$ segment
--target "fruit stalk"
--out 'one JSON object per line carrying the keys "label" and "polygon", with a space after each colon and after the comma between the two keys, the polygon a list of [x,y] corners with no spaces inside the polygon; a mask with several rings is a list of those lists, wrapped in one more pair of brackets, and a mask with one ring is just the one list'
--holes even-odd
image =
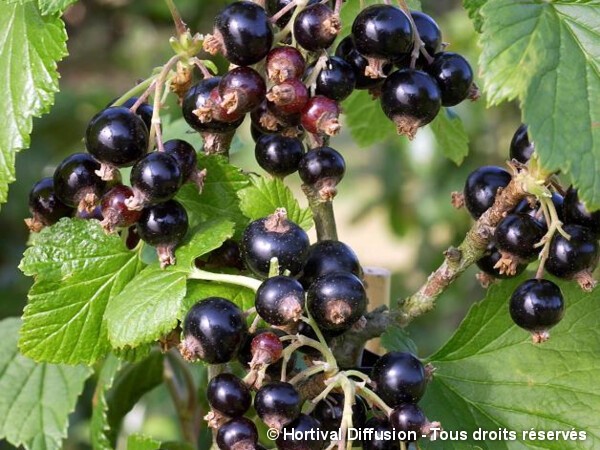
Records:
{"label": "fruit stalk", "polygon": [[325,201],[321,198],[318,191],[312,186],[303,185],[303,190],[307,197],[311,211],[312,211],[318,240],[338,240],[335,218],[333,208],[333,204],[331,200]]}

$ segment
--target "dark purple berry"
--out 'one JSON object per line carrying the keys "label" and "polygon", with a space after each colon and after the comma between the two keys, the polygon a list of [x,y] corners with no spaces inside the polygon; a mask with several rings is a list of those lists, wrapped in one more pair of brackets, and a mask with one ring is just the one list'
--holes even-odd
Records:
{"label": "dark purple berry", "polygon": [[542,238],[547,231],[541,223],[529,215],[522,213],[510,214],[503,218],[497,226],[494,233],[494,241],[498,249],[503,252],[516,256],[522,262],[528,262],[536,258],[541,248],[535,246]]}
{"label": "dark purple berry", "polygon": [[510,145],[510,158],[518,161],[524,164],[528,162],[532,155],[535,149],[534,144],[529,139],[527,125],[521,124],[513,136]]}
{"label": "dark purple berry", "polygon": [[290,324],[296,322],[301,319],[304,308],[304,299],[305,293],[303,287],[296,279],[285,276],[276,276],[269,278],[262,283],[256,292],[255,303],[256,309],[261,318],[270,324],[278,326]]}
{"label": "dark purple berry", "polygon": [[307,7],[297,15],[293,25],[293,31],[295,39],[300,46],[309,51],[316,51],[328,48],[333,44],[341,28],[341,22],[330,6],[322,3],[317,3]]}
{"label": "dark purple berry", "polygon": [[197,168],[197,155],[193,146],[186,141],[179,139],[174,139],[164,142],[164,153],[172,157],[177,163],[181,172],[181,176],[184,183],[189,180]]}
{"label": "dark purple berry", "polygon": [[408,17],[400,8],[392,5],[377,4],[366,7],[356,17],[352,25],[352,34],[356,48],[362,55],[373,58],[386,59],[396,58],[410,51],[414,43],[412,26]]}
{"label": "dark purple berry", "polygon": [[53,181],[55,194],[60,201],[70,207],[80,210],[87,209],[92,210],[97,204],[100,198],[106,189],[107,183],[101,179],[97,173],[100,169],[100,165],[91,155],[83,153],[75,153],[64,159],[57,167],[54,173]]}
{"label": "dark purple berry", "polygon": [[256,427],[252,421],[244,417],[238,417],[231,420],[220,427],[217,432],[216,442],[220,450],[255,450],[258,442],[258,432]]}
{"label": "dark purple berry", "polygon": [[209,253],[206,264],[210,266],[220,268],[232,268],[240,270],[244,270],[244,266],[241,255],[239,244],[235,241],[231,239],[227,239],[220,247]]}
{"label": "dark purple berry", "polygon": [[509,273],[502,271],[495,267],[498,262],[502,257],[502,256],[498,249],[492,244],[488,248],[488,250],[484,256],[479,259],[476,263],[479,269],[485,273],[495,278],[502,279],[512,278],[520,274],[527,268],[527,264],[520,263],[515,267],[514,272]]}
{"label": "dark purple berry", "polygon": [[358,277],[362,277],[362,270],[357,256],[349,246],[339,241],[327,240],[323,240],[314,244],[310,247],[308,256],[305,263],[300,281],[307,288],[318,278],[325,275],[336,272],[347,272],[352,273]]}
{"label": "dark purple berry", "polygon": [[153,152],[137,162],[131,170],[130,179],[134,192],[134,196],[127,202],[127,206],[132,209],[140,209],[145,206],[164,202],[173,198],[178,191],[182,184],[182,172],[179,165],[174,157],[165,152]]}
{"label": "dark purple berry", "polygon": [[62,218],[70,216],[73,212],[72,208],[66,205],[60,200],[56,196],[54,188],[54,182],[52,177],[46,177],[35,183],[29,194],[29,208],[32,218],[26,219],[25,221],[30,230],[34,232],[39,232],[43,227],[52,225]]}
{"label": "dark purple berry", "polygon": [[277,117],[269,108],[266,98],[259,106],[252,111],[250,115],[253,127],[254,127],[259,131],[264,134],[279,133],[289,126],[281,117]]}
{"label": "dark purple berry", "polygon": [[301,53],[294,47],[285,46],[287,47],[278,47],[271,50],[267,56],[266,63],[266,70],[269,80],[275,83],[281,83],[290,78],[301,78],[305,71],[305,60]]}
{"label": "dark purple berry", "polygon": [[376,392],[384,401],[389,406],[394,408],[403,403],[417,403],[421,398],[425,392],[427,381],[424,367],[420,360],[410,353],[402,352],[390,352],[380,357],[380,358],[374,366],[372,371],[371,378],[375,384]]}
{"label": "dark purple berry", "polygon": [[583,203],[579,201],[577,190],[571,187],[570,186],[564,198],[563,210],[565,222],[569,224],[575,224],[583,226],[590,229],[597,237],[600,237],[600,210],[598,211],[590,212]]}
{"label": "dark purple berry", "polygon": [[264,80],[260,74],[250,67],[238,67],[231,70],[223,76],[219,84],[218,89],[222,101],[220,106],[226,109],[227,113],[232,114],[245,114],[260,105],[266,94],[266,85]]}
{"label": "dark purple berry", "polygon": [[[148,131],[150,130],[151,126],[151,121],[153,114],[153,106],[143,101],[138,107],[135,112],[142,120],[146,126]],[[121,105],[126,108],[130,108],[134,106],[138,99],[138,97],[131,97]]]}
{"label": "dark purple berry", "polygon": [[275,381],[262,386],[258,391],[254,400],[254,406],[258,415],[265,424],[270,428],[280,429],[299,417],[302,407],[302,400],[297,390],[290,384],[286,382]]}
{"label": "dark purple berry", "polygon": [[[348,36],[340,42],[336,50],[335,55],[342,58],[352,67],[355,77],[355,89],[370,89],[375,88],[382,84],[385,78],[373,78],[365,74],[365,71],[369,65],[369,62],[365,56],[361,55],[355,47],[352,37]],[[382,65],[382,73],[387,76],[392,71],[393,66],[390,62]]]}
{"label": "dark purple berry", "polygon": [[405,433],[409,436],[414,435],[415,439],[406,440],[408,442],[412,442],[417,440],[422,434],[422,429],[428,422],[426,417],[422,410],[417,405],[409,403],[405,403],[398,406],[390,413],[389,420],[392,427],[397,433],[401,432]]}
{"label": "dark purple berry", "polygon": [[[422,12],[413,10],[410,13],[424,46],[425,51],[432,57],[440,51],[442,43],[442,36],[441,31],[438,25],[432,17]],[[394,58],[394,63],[400,67],[404,68],[408,68],[411,62],[412,48],[407,53],[398,58]],[[426,59],[423,54],[420,54],[416,63],[418,67],[422,67],[428,64]]]}
{"label": "dark purple berry", "polygon": [[[298,418],[284,427],[276,440],[277,450],[321,450],[324,444],[324,442],[318,431],[321,425],[319,421],[305,414],[301,414]],[[294,438],[297,433],[301,436],[314,436],[314,439],[298,440]]]}
{"label": "dark purple berry", "polygon": [[257,140],[255,148],[255,156],[258,163],[263,169],[273,176],[284,177],[297,171],[301,159],[304,153],[304,147],[302,143],[299,139],[275,134],[271,135],[265,134]]}
{"label": "dark purple berry", "polygon": [[324,190],[333,190],[331,197],[335,196],[335,186],[343,179],[345,172],[345,163],[344,159],[340,153],[330,147],[318,147],[307,152],[300,161],[298,170],[300,177],[305,184],[313,186],[327,194]]}
{"label": "dark purple berry", "polygon": [[[313,417],[320,421],[323,429],[327,431],[337,431],[340,427],[343,414],[344,403],[345,399],[344,394],[340,393],[332,393],[318,403],[312,413]],[[364,402],[361,397],[355,396],[352,408],[352,424],[353,428],[358,429],[362,428],[365,424],[366,420],[366,407]]]}
{"label": "dark purple berry", "polygon": [[473,72],[471,67],[467,60],[462,56],[456,53],[448,52],[440,52],[435,55],[432,63],[426,69],[430,76],[435,80],[439,87],[441,93],[442,105],[447,107],[457,105],[468,97],[471,86],[473,82]]}
{"label": "dark purple berry", "polygon": [[596,237],[590,229],[577,225],[564,225],[563,230],[571,237],[568,241],[560,232],[555,232],[550,245],[549,253],[545,268],[551,274],[561,278],[571,278],[583,271],[588,270],[593,270],[596,266],[598,262],[599,253],[599,245]]}
{"label": "dark purple berry", "polygon": [[250,390],[243,381],[233,374],[227,373],[221,373],[210,380],[207,389],[207,399],[212,409],[227,417],[233,418],[243,416],[248,410],[252,401]]}
{"label": "dark purple berry", "polygon": [[392,439],[385,439],[384,437],[390,436],[393,431],[392,424],[385,418],[373,417],[366,422],[364,429],[367,430],[373,429],[373,432],[364,435],[371,438],[362,442],[362,450],[400,450],[400,442]]}
{"label": "dark purple berry", "polygon": [[474,219],[479,219],[479,217],[493,205],[499,188],[504,188],[509,184],[512,178],[509,172],[500,167],[494,166],[483,166],[471,172],[466,181],[463,193],[466,208]]}
{"label": "dark purple berry", "polygon": [[[354,90],[356,82],[356,78],[354,70],[350,64],[340,57],[336,56],[332,56],[327,59],[324,67],[319,73],[316,79],[316,85],[315,94],[322,95],[338,102],[347,98]],[[312,70],[314,70],[314,65],[307,70],[306,78],[310,77]]]}

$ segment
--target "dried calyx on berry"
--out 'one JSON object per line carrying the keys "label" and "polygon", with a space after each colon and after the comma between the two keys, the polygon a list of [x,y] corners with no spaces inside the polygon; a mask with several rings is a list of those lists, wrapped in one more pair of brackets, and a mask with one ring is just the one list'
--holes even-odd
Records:
{"label": "dried calyx on berry", "polygon": [[121,228],[127,228],[135,224],[141,216],[141,211],[132,210],[127,207],[126,200],[134,195],[133,191],[130,187],[122,185],[117,185],[111,189],[102,197],[100,205],[102,218],[101,225],[107,232],[112,233]]}

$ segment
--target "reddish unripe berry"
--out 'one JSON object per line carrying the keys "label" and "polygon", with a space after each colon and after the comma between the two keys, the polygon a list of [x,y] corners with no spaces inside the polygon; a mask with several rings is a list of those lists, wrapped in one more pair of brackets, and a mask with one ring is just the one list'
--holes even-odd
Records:
{"label": "reddish unripe berry", "polygon": [[133,191],[130,187],[122,185],[117,185],[110,190],[101,198],[101,213],[103,218],[102,225],[107,231],[112,232],[117,228],[123,228],[131,226],[137,222],[141,215],[141,210],[132,210],[127,207],[125,203],[126,199],[134,195]]}
{"label": "reddish unripe berry", "polygon": [[325,134],[331,136],[335,135],[340,131],[339,116],[341,112],[339,105],[336,101],[323,96],[318,95],[310,99],[302,112],[301,123],[305,130],[314,134]]}
{"label": "reddish unripe berry", "polygon": [[258,364],[271,364],[281,358],[283,349],[282,343],[277,335],[272,332],[265,332],[255,336],[251,342],[251,346],[252,360],[251,365]]}
{"label": "reddish unripe berry", "polygon": [[266,63],[266,70],[268,79],[275,83],[281,83],[290,78],[300,78],[304,74],[306,62],[303,56],[295,47],[279,47],[271,50],[267,56]]}
{"label": "reddish unripe berry", "polygon": [[233,69],[223,76],[219,84],[218,89],[221,100],[220,106],[229,114],[243,114],[249,112],[260,104],[263,100],[266,93],[266,85],[264,80],[260,74],[250,67],[238,67]]}
{"label": "reddish unripe berry", "polygon": [[278,108],[278,110],[287,115],[300,113],[307,103],[309,98],[308,90],[302,81],[296,78],[289,78],[281,83],[272,87],[267,95],[267,99],[275,104]]}

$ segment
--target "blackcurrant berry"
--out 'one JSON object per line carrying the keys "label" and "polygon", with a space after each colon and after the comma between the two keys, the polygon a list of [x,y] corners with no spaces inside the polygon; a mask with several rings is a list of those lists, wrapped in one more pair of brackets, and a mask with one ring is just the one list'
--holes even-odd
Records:
{"label": "blackcurrant berry", "polygon": [[[292,0],[267,0],[266,3],[265,8],[269,16],[273,16],[279,12],[282,9],[292,2]],[[294,6],[293,8],[280,17],[276,22],[276,24],[279,28],[283,28],[291,19],[296,8]],[[314,4],[321,0],[308,0],[307,6]]]}
{"label": "blackcurrant berry", "polygon": [[305,60],[301,53],[294,47],[286,46],[272,49],[267,56],[266,63],[267,78],[274,83],[281,83],[290,78],[301,78],[305,71]]}
{"label": "blackcurrant berry", "polygon": [[[287,333],[277,328],[270,328],[268,329],[259,329],[254,333],[247,336],[238,353],[238,359],[245,367],[249,367],[255,358],[260,360],[260,354],[257,358],[256,352],[253,352],[252,347],[255,338],[264,334],[268,335],[273,334],[280,338],[287,335]],[[275,361],[270,363],[267,368],[266,373],[273,378],[278,378],[280,377],[284,359],[280,358]],[[293,371],[296,361],[296,354],[292,353],[286,367],[288,372]],[[284,349],[289,345],[291,341],[280,341]]]}
{"label": "blackcurrant berry", "polygon": [[46,177],[35,183],[29,194],[29,210],[32,217],[24,220],[28,227],[32,232],[39,232],[43,227],[52,225],[62,218],[70,216],[73,212],[72,208],[66,205],[60,200],[56,196],[54,188],[54,182],[52,177]]}
{"label": "blackcurrant berry", "polygon": [[367,303],[366,292],[362,283],[356,276],[350,273],[339,272],[325,275],[317,279],[310,287],[307,292],[307,306],[310,313],[321,329],[335,331],[340,331],[348,329],[361,318],[366,309]]}
{"label": "blackcurrant berry", "polygon": [[[153,106],[143,101],[138,107],[135,112],[142,120],[146,126],[149,132],[151,126],[151,121],[153,114]],[[126,108],[130,108],[134,106],[138,99],[138,97],[131,97],[121,105]]]}
{"label": "blackcurrant berry", "polygon": [[[364,74],[369,64],[369,60],[357,51],[352,37],[348,36],[341,41],[338,46],[335,53],[336,57],[340,57],[350,64],[354,72],[355,78],[355,89],[372,89],[382,84],[385,78],[373,78]],[[382,73],[387,76],[394,67],[391,63],[383,64]]]}
{"label": "blackcurrant berry", "polygon": [[588,270],[593,270],[596,266],[598,262],[599,253],[599,245],[596,236],[587,228],[577,225],[566,225],[562,228],[570,237],[569,241],[561,234],[556,232],[553,237],[550,246],[548,258],[546,262],[545,269],[551,274],[561,278],[571,278],[583,271]]}
{"label": "blackcurrant berry", "polygon": [[319,277],[336,272],[347,272],[352,273],[358,277],[362,277],[362,270],[357,256],[353,250],[347,245],[340,241],[328,240],[323,240],[311,245],[303,270],[300,282],[307,288]]}
{"label": "blackcurrant berry", "polygon": [[228,362],[235,358],[244,340],[247,330],[245,318],[242,312],[235,304],[228,300],[220,297],[209,297],[196,303],[186,315],[183,326],[184,338],[180,346],[180,350],[184,358],[190,361],[201,360],[210,364],[220,364]]}
{"label": "blackcurrant berry", "polygon": [[269,331],[255,335],[253,338],[250,345],[252,357],[250,364],[251,367],[259,367],[277,362],[282,357],[283,345],[278,335]]}
{"label": "blackcurrant berry", "polygon": [[134,195],[126,203],[129,208],[139,210],[146,206],[167,201],[175,196],[182,184],[182,172],[175,158],[165,152],[154,152],[149,154],[140,160],[133,166],[130,176],[130,180],[133,187]]}
{"label": "blackcurrant berry", "polygon": [[[333,56],[328,58],[323,69],[319,73],[316,79],[316,85],[315,94],[322,95],[338,102],[347,98],[354,90],[356,82],[356,78],[354,70],[350,64],[340,57]],[[307,71],[306,78],[310,77],[312,70],[314,70],[314,64]]]}
{"label": "blackcurrant berry", "polygon": [[297,390],[290,383],[276,381],[265,385],[260,388],[257,393],[254,400],[254,407],[262,421],[270,428],[280,429],[291,422],[298,418],[301,412],[302,404],[302,400]]}
{"label": "blackcurrant berry", "polygon": [[239,417],[244,415],[248,410],[252,401],[250,391],[244,382],[235,375],[228,373],[221,373],[210,380],[207,389],[207,399],[212,409],[227,417]]}
{"label": "blackcurrant berry", "polygon": [[266,11],[259,5],[251,1],[238,1],[229,5],[216,16],[214,26],[213,35],[208,35],[204,42],[204,49],[213,55],[220,51],[230,63],[241,66],[247,66],[257,63],[265,57],[271,48],[273,41],[273,34]]}
{"label": "blackcurrant berry", "polygon": [[301,112],[308,102],[309,96],[307,88],[301,80],[297,78],[289,78],[286,80],[273,86],[267,94],[266,97],[269,101],[273,103],[282,114],[288,115],[297,114]]}
{"label": "blackcurrant berry", "polygon": [[422,429],[428,422],[426,417],[422,410],[417,405],[409,403],[398,405],[390,414],[389,419],[393,429],[397,432],[405,432],[408,436],[415,435],[417,439],[407,440],[410,442],[417,440],[422,433]]}
{"label": "blackcurrant berry", "polygon": [[417,403],[424,394],[427,382],[424,366],[414,355],[404,352],[389,352],[379,358],[372,371],[371,378],[375,384],[376,388],[376,392],[384,401],[389,406],[394,408],[403,403]]}
{"label": "blackcurrant berry", "polygon": [[495,278],[502,279],[511,278],[516,276],[523,272],[527,268],[527,264],[519,263],[514,269],[514,273],[508,273],[504,271],[501,272],[496,266],[498,262],[502,257],[502,256],[498,249],[493,244],[488,247],[487,253],[476,262],[479,269],[485,273]]}
{"label": "blackcurrant berry", "polygon": [[510,182],[512,178],[509,172],[500,167],[494,166],[482,166],[472,172],[467,178],[463,192],[466,208],[474,219],[477,219],[494,204],[498,189],[506,187]]}
{"label": "blackcurrant berry", "polygon": [[[318,431],[321,425],[318,420],[305,414],[301,414],[298,418],[284,427],[276,440],[277,450],[321,450],[324,444],[324,442]],[[307,437],[307,439],[301,440],[294,439],[296,434]],[[311,432],[311,430],[316,430]]]}
{"label": "blackcurrant berry", "polygon": [[328,4],[318,3],[307,7],[297,15],[293,25],[293,31],[295,39],[300,46],[309,51],[316,51],[325,49],[332,45],[341,28],[341,21]]}
{"label": "blackcurrant berry", "polygon": [[494,241],[498,249],[503,252],[516,256],[522,262],[528,262],[534,259],[539,252],[540,248],[535,246],[542,238],[547,230],[541,223],[529,215],[524,213],[510,214],[503,218],[497,226],[494,233]]}
{"label": "blackcurrant berry", "polygon": [[583,203],[579,201],[577,190],[571,187],[570,187],[565,195],[563,207],[564,219],[567,223],[580,225],[590,229],[596,236],[600,236],[600,210],[598,211],[590,212]]}
{"label": "blackcurrant berry", "polygon": [[313,186],[319,190],[324,197],[333,198],[337,192],[335,188],[345,175],[345,163],[344,159],[340,153],[330,147],[318,147],[307,152],[300,161],[298,170],[300,177],[305,184]]}
{"label": "blackcurrant berry", "polygon": [[263,169],[273,176],[284,177],[297,171],[301,159],[304,153],[304,148],[302,143],[299,139],[276,134],[270,135],[265,134],[256,141],[255,152],[255,156],[258,163]]}
{"label": "blackcurrant berry", "polygon": [[[345,399],[344,394],[340,393],[332,393],[318,403],[312,413],[313,417],[320,421],[323,429],[327,431],[337,431],[340,427],[343,414],[344,403]],[[365,424],[366,420],[366,407],[364,402],[361,397],[355,395],[355,401],[352,407],[352,422],[353,428],[358,429],[362,428]]]}
{"label": "blackcurrant berry", "polygon": [[383,82],[381,97],[381,105],[384,112],[396,125],[398,134],[405,135],[411,139],[416,135],[417,129],[431,122],[439,112],[441,105],[441,94],[440,89],[434,79],[425,72],[411,69],[402,69],[394,72]]}
{"label": "blackcurrant berry", "polygon": [[244,270],[244,266],[241,255],[239,244],[235,241],[231,239],[227,239],[220,247],[209,253],[207,260],[207,265],[219,268],[233,268],[239,270]]}
{"label": "blackcurrant berry", "polygon": [[366,430],[373,430],[373,432],[364,432],[368,439],[363,441],[362,446],[362,450],[400,450],[400,446],[399,442],[393,439],[385,439],[386,436],[390,436],[393,431],[393,427],[388,420],[384,418],[373,417],[367,421],[364,428]]}
{"label": "blackcurrant berry", "polygon": [[127,228],[135,224],[139,219],[141,215],[141,211],[130,210],[126,205],[126,200],[133,195],[133,191],[130,187],[122,185],[118,185],[109,190],[102,198],[100,203],[101,209],[101,214],[103,218],[102,223],[103,228],[110,232],[114,232],[118,228]]}
{"label": "blackcurrant berry", "polygon": [[164,153],[172,157],[177,163],[181,172],[181,176],[183,183],[184,183],[191,179],[197,169],[197,155],[193,146],[186,141],[179,139],[173,139],[168,141],[164,142]]}
{"label": "blackcurrant berry", "polygon": [[413,31],[409,18],[400,8],[390,5],[378,4],[366,7],[356,17],[352,25],[352,34],[356,48],[362,55],[373,58],[388,59],[396,58],[409,51],[414,44]]}
{"label": "blackcurrant berry", "polygon": [[241,246],[243,256],[247,267],[256,275],[262,277],[268,276],[271,259],[277,257],[281,271],[289,270],[292,276],[298,274],[301,270],[307,254],[309,245],[309,239],[305,231],[296,224],[287,219],[287,214],[284,209],[279,209],[271,216],[251,222],[244,231]]}
{"label": "blackcurrant berry", "polygon": [[511,297],[510,302],[510,315],[515,324],[524,329],[534,333],[534,342],[540,342],[548,339],[548,330],[560,322],[564,314],[564,301],[562,293],[559,287],[551,281],[543,279],[529,279],[519,285]]}
{"label": "blackcurrant berry", "polygon": [[[125,107],[111,107],[105,109],[94,116],[89,123],[86,130],[85,139],[86,148],[97,160],[110,166],[123,167],[132,165],[146,153],[148,148],[148,129],[140,117]],[[109,177],[102,177],[109,180]]]}
{"label": "blackcurrant berry", "polygon": [[232,114],[236,113],[241,114],[249,112],[260,104],[263,100],[266,94],[266,85],[264,80],[260,74],[250,67],[238,67],[233,69],[223,76],[219,84],[218,89],[222,101],[220,106],[226,109],[227,113]]}
{"label": "blackcurrant berry", "polygon": [[528,162],[532,155],[535,149],[534,144],[529,139],[527,125],[521,124],[516,131],[512,138],[510,145],[510,158],[518,161],[524,164]]}
{"label": "blackcurrant berry", "polygon": [[168,200],[168,201],[144,208],[140,217],[137,223],[137,233],[144,242],[156,247],[160,262],[162,266],[170,265],[175,263],[174,249],[183,239],[188,230],[188,217],[186,211],[180,203],[174,200]]}
{"label": "blackcurrant berry", "polygon": [[269,108],[267,100],[263,102],[252,111],[250,115],[253,127],[254,127],[263,134],[280,133],[288,126],[283,120],[275,115]]}
{"label": "blackcurrant berry", "polygon": [[301,121],[302,126],[307,132],[321,135],[323,134],[331,136],[338,134],[340,130],[339,117],[341,111],[339,106],[336,101],[321,95],[317,95],[309,99],[305,107],[302,112]]}
{"label": "blackcurrant berry", "polygon": [[94,220],[103,221],[104,218],[102,214],[102,210],[101,205],[95,205],[92,209],[88,209],[80,210],[76,211],[74,217],[85,220]]}
{"label": "blackcurrant berry", "polygon": [[91,155],[83,153],[76,153],[69,156],[58,165],[54,173],[53,181],[55,193],[58,199],[67,206],[81,210],[87,209],[91,211],[96,205],[107,187],[107,183],[100,178],[96,172],[100,170],[100,165]]}
{"label": "blackcurrant berry", "polygon": [[441,93],[442,105],[447,107],[457,105],[468,97],[471,86],[473,82],[473,71],[467,60],[462,56],[456,53],[448,52],[440,52],[435,55],[432,63],[426,69],[427,73],[435,80],[439,87]]}
{"label": "blackcurrant berry", "polygon": [[[441,31],[437,23],[431,16],[419,11],[413,10],[410,13],[427,54],[433,57],[440,49],[442,44],[442,36]],[[410,50],[403,56],[394,59],[394,63],[400,67],[405,68],[409,67],[412,57],[412,51]],[[420,54],[416,62],[418,67],[422,67],[428,64],[424,55]]]}
{"label": "blackcurrant berry", "polygon": [[220,450],[255,450],[258,442],[258,432],[256,427],[252,421],[244,417],[238,417],[229,421],[220,427],[217,432],[216,442]]}
{"label": "blackcurrant berry", "polygon": [[262,283],[256,292],[255,305],[258,314],[267,322],[272,325],[280,326],[296,322],[301,319],[302,314],[304,307],[304,297],[305,293],[303,287],[296,279],[285,276],[276,276],[269,278]]}

